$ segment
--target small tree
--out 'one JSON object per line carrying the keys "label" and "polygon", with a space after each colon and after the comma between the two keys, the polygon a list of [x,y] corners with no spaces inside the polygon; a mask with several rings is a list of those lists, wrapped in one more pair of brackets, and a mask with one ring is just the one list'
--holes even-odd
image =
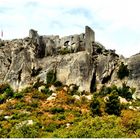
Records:
{"label": "small tree", "polygon": [[123,62],[122,62],[117,73],[118,77],[118,78],[122,80],[124,77],[129,76],[129,69],[128,69],[126,64],[125,66]]}
{"label": "small tree", "polygon": [[100,103],[98,99],[97,98],[93,98],[92,102],[90,104],[90,109],[93,117],[95,115],[100,115],[101,113],[100,107]]}
{"label": "small tree", "polygon": [[5,93],[3,93],[6,98],[14,97],[13,96],[14,93],[13,90],[10,86],[3,92]]}
{"label": "small tree", "polygon": [[111,87],[107,87],[104,85],[103,85],[99,92],[99,95],[104,97],[105,96],[108,94],[110,94],[112,90]]}
{"label": "small tree", "polygon": [[134,93],[133,89],[134,90],[133,88],[132,91],[130,87],[125,84],[127,83],[123,83],[122,86],[123,87],[118,88],[118,91],[117,89],[119,96],[120,96],[129,100],[132,99],[132,94]]}
{"label": "small tree", "polygon": [[118,94],[115,90],[113,91],[112,92],[108,97],[105,107],[105,112],[106,112],[110,115],[114,114],[115,115],[119,116],[121,112],[121,106],[120,101],[118,97]]}
{"label": "small tree", "polygon": [[55,72],[52,70],[48,72],[46,78],[46,80],[47,84],[51,84],[55,83],[56,79],[56,72]]}

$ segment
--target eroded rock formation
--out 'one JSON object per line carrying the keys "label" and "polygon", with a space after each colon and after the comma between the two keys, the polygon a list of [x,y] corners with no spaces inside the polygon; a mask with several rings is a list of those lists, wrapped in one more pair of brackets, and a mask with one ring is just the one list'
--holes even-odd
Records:
{"label": "eroded rock formation", "polygon": [[[41,36],[35,30],[31,29],[29,32],[29,37],[22,39],[17,39],[9,41],[3,40],[5,41],[0,40],[0,83],[7,82],[16,90],[18,90],[27,86],[34,82],[36,79],[40,78],[40,80],[46,82],[46,74],[51,70],[55,71],[58,80],[67,85],[71,84],[75,84],[80,86],[80,90],[84,90],[92,92],[99,88],[104,84],[119,84],[126,81],[130,85],[132,85],[137,88],[137,93],[139,93],[139,88],[138,88],[140,84],[139,79],[140,76],[139,71],[139,65],[140,53],[127,59],[122,58],[116,54],[114,50],[106,50],[104,46],[98,42],[95,41],[95,33],[90,27],[86,26],[85,29],[85,33],[67,36],[60,38],[58,35],[52,36],[47,35]],[[117,78],[117,71],[119,67],[121,62],[123,62],[128,65],[129,70],[130,68],[130,73],[129,77],[121,81]]]}

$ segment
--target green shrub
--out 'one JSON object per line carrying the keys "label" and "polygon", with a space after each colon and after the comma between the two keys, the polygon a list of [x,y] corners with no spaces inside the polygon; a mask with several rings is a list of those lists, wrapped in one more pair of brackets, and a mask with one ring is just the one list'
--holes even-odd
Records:
{"label": "green shrub", "polygon": [[29,105],[28,105],[26,106],[25,107],[26,111],[30,111],[31,112],[35,110],[35,108],[34,108]]}
{"label": "green shrub", "polygon": [[98,96],[102,96],[100,97],[104,96],[103,97],[110,94],[112,91],[116,91],[118,94],[120,96],[127,99],[127,100],[131,100],[132,98],[133,93],[135,92],[135,88],[130,88],[130,87],[125,84],[127,83],[123,83],[122,86],[123,87],[118,87],[114,85],[113,85],[109,87],[103,86],[100,90]]}
{"label": "green shrub", "polygon": [[56,72],[55,72],[52,70],[48,72],[46,76],[46,82],[47,84],[51,84],[55,83],[56,79]]}
{"label": "green shrub", "polygon": [[125,84],[127,83],[123,83],[121,88],[120,86],[117,91],[118,91],[119,96],[120,96],[129,100],[132,99],[132,95],[134,91],[133,92],[133,88],[132,87],[132,91],[130,87]]}
{"label": "green shrub", "polygon": [[32,96],[32,98],[42,99],[46,99],[47,98],[46,94],[43,93],[38,91],[39,90],[34,90]]}
{"label": "green shrub", "polygon": [[58,81],[55,81],[54,84],[55,87],[61,87],[63,85],[62,82]]}
{"label": "green shrub", "polygon": [[46,94],[48,98],[53,92],[46,86],[45,89],[42,90],[42,92]]}
{"label": "green shrub", "polygon": [[100,115],[101,113],[100,108],[100,104],[98,99],[97,98],[93,98],[91,103],[90,104],[90,109],[93,117],[95,115]]}
{"label": "green shrub", "polygon": [[5,101],[5,99],[3,95],[0,95],[0,104],[4,103]]}
{"label": "green shrub", "polygon": [[128,69],[126,64],[125,66],[123,62],[122,62],[117,73],[119,79],[121,79],[121,80],[125,77],[129,76],[129,69]]}
{"label": "green shrub", "polygon": [[67,98],[67,99],[66,103],[69,104],[67,105],[74,104],[75,100],[75,98],[69,95]]}
{"label": "green shrub", "polygon": [[140,106],[140,99],[135,100],[133,103],[132,101],[132,106]]}
{"label": "green shrub", "polygon": [[5,99],[12,98],[14,93],[12,88],[11,87],[7,87],[9,88],[6,88],[3,94],[3,95]]}
{"label": "green shrub", "polygon": [[23,97],[23,93],[19,92],[15,92],[17,93],[14,93],[13,97],[17,99],[21,99]]}
{"label": "green shrub", "polygon": [[112,90],[111,87],[107,87],[103,85],[99,92],[99,96],[105,96],[111,93]]}
{"label": "green shrub", "polygon": [[54,130],[59,128],[59,125],[55,123],[49,123],[46,128],[46,129],[47,132],[51,132],[56,131]]}
{"label": "green shrub", "polygon": [[12,115],[12,119],[16,120],[20,119],[20,116],[18,112],[16,112]]}
{"label": "green shrub", "polygon": [[124,134],[125,130],[120,124],[119,126],[120,121],[120,118],[113,115],[112,116],[102,117],[89,118],[81,120],[81,121],[74,124],[69,128],[57,129],[52,133],[50,137],[56,138],[119,138],[126,137],[128,136]]}
{"label": "green shrub", "polygon": [[52,114],[59,113],[63,113],[65,111],[64,108],[60,107],[53,107],[55,108],[51,108],[50,111]]}
{"label": "green shrub", "polygon": [[24,124],[24,125],[18,128],[14,127],[12,128],[9,134],[10,136],[10,138],[38,138],[39,136],[39,127],[36,125],[30,125]]}
{"label": "green shrub", "polygon": [[22,89],[21,93],[25,93],[23,94],[31,92],[33,90],[32,87],[27,87],[24,89]]}
{"label": "green shrub", "polygon": [[5,90],[5,91],[8,97],[12,97],[13,95],[13,89],[10,87]]}
{"label": "green shrub", "polygon": [[83,104],[87,104],[89,102],[87,98],[85,96],[81,96],[80,99],[81,103]]}
{"label": "green shrub", "polygon": [[60,114],[58,117],[58,120],[65,120],[66,118],[64,114]]}
{"label": "green shrub", "polygon": [[6,110],[11,111],[9,110],[15,109],[15,104],[10,103],[12,102],[7,102],[6,105]]}
{"label": "green shrub", "polygon": [[72,52],[66,47],[66,48],[60,50],[59,53],[62,55],[64,55]]}
{"label": "green shrub", "polygon": [[19,102],[15,104],[15,108],[18,110],[22,109],[26,106],[24,102]]}
{"label": "green shrub", "polygon": [[55,120],[60,120],[58,121],[65,120],[66,119],[65,114],[57,114],[55,115],[54,115],[52,119]]}
{"label": "green shrub", "polygon": [[104,85],[103,85],[99,92],[99,96],[103,96],[103,97],[109,94],[114,90],[118,91],[117,90],[117,86],[113,85],[109,87],[107,87]]}
{"label": "green shrub", "polygon": [[0,138],[9,138],[8,133],[9,133],[9,129],[1,128],[0,129]]}
{"label": "green shrub", "polygon": [[6,99],[11,98],[12,98],[14,93],[12,89],[9,85],[5,84],[7,85],[3,85],[1,88],[1,92],[2,94],[0,96],[0,104],[4,103],[6,100]]}
{"label": "green shrub", "polygon": [[38,107],[39,101],[37,100],[32,100],[32,102],[30,104],[31,107],[36,108]]}
{"label": "green shrub", "polygon": [[1,94],[4,93],[5,90],[10,87],[9,84],[0,84],[0,92]]}
{"label": "green shrub", "polygon": [[115,114],[113,115],[118,115],[119,116],[121,112],[121,106],[120,101],[118,97],[118,93],[114,90],[115,91],[112,91],[110,95],[108,97],[105,107],[105,112],[106,112],[110,115]]}

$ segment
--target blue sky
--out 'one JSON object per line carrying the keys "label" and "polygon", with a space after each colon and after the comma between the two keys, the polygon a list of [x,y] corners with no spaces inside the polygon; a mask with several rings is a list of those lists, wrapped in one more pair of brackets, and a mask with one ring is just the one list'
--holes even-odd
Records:
{"label": "blue sky", "polygon": [[106,48],[111,49],[115,49],[117,53],[124,55],[126,58],[136,53],[139,53],[140,49],[140,15],[139,17],[140,10],[139,6],[140,0],[70,0],[72,1],[64,0],[0,0],[0,28],[4,33],[3,39],[7,39],[22,38],[28,36],[28,31],[32,28],[38,30],[39,35],[46,35],[57,34],[63,36],[72,34],[76,34],[84,32],[84,27],[87,25],[91,27],[95,31],[96,35],[96,40],[103,44]]}

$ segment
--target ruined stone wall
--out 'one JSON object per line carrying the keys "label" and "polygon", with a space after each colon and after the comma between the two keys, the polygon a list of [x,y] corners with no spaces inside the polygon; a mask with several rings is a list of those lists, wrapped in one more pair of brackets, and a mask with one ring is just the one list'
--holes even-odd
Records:
{"label": "ruined stone wall", "polygon": [[85,29],[85,45],[86,51],[90,53],[90,54],[94,53],[92,52],[93,50],[93,44],[95,41],[95,33],[94,32],[90,27],[86,26]]}
{"label": "ruined stone wall", "polygon": [[[92,62],[90,55],[86,52],[86,41],[89,37],[89,42],[95,39],[86,35],[87,32],[90,35],[88,31],[92,33],[93,31],[89,29],[86,33],[76,34],[68,36],[62,37],[57,36],[59,35],[50,35],[40,36],[35,30],[31,29],[29,32],[29,37],[22,39],[16,39],[8,41],[4,41],[0,48],[0,67],[1,65],[0,74],[0,83],[7,82],[16,90],[27,86],[34,82],[36,78],[40,78],[41,80],[45,82],[46,74],[49,70],[54,69],[57,71],[57,77],[62,83],[67,84],[76,84],[80,86],[84,90],[90,91],[90,85],[92,78],[92,74],[94,70],[94,65]],[[68,51],[69,55],[61,55],[61,51]]]}
{"label": "ruined stone wall", "polygon": [[39,36],[37,32],[38,31],[36,31],[32,29],[29,32],[29,36],[33,41],[36,45],[37,46],[36,49],[37,53],[42,53],[36,55],[41,58],[45,56],[45,57],[51,55],[59,55],[61,51],[66,50],[70,52],[71,53],[75,53],[81,51],[86,51],[91,54],[92,54],[93,50],[93,44],[95,41],[95,34],[93,30],[90,27],[86,26],[85,29],[85,33],[77,34],[61,37],[61,38],[57,35],[43,36]]}

